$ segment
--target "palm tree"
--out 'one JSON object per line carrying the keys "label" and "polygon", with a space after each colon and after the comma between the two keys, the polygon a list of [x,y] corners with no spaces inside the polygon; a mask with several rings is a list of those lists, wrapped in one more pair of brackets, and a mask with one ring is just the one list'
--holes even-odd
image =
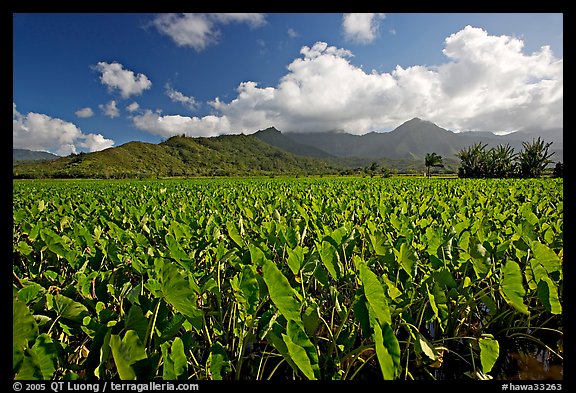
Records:
{"label": "palm tree", "polygon": [[442,157],[436,153],[434,152],[432,153],[427,153],[425,157],[425,162],[427,177],[431,176],[430,175],[430,168],[433,167],[443,167],[444,165],[442,161]]}
{"label": "palm tree", "polygon": [[487,170],[486,166],[487,162],[486,158],[488,154],[485,149],[488,144],[477,143],[465,149],[460,150],[456,155],[461,161],[461,165],[458,170],[459,177],[464,178],[481,178],[486,176]]}
{"label": "palm tree", "polygon": [[553,162],[549,159],[555,152],[548,153],[548,149],[552,144],[552,142],[546,143],[538,137],[539,138],[531,143],[523,142],[524,150],[519,154],[517,159],[520,173],[520,176],[524,178],[533,178],[540,177],[549,164]]}
{"label": "palm tree", "polygon": [[487,177],[500,178],[510,177],[513,175],[514,165],[514,159],[518,155],[514,153],[514,149],[508,144],[504,145],[500,145],[490,150],[487,156],[488,161],[487,166]]}

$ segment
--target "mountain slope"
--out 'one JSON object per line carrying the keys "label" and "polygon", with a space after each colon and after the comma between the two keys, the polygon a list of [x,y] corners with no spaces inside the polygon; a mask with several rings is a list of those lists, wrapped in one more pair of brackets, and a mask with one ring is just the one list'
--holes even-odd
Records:
{"label": "mountain slope", "polygon": [[220,136],[211,138],[195,138],[175,136],[159,144],[139,142],[130,142],[120,146],[93,153],[83,153],[61,158],[51,162],[25,163],[13,165],[13,174],[14,178],[59,177],[102,178],[123,178],[169,176],[208,176],[298,174],[337,173],[340,168],[325,162],[307,157],[300,157],[265,143],[254,136],[241,134]]}
{"label": "mountain slope", "polygon": [[61,157],[54,154],[42,151],[36,151],[25,149],[13,149],[13,162],[18,161],[32,161],[51,160],[55,160]]}
{"label": "mountain slope", "polygon": [[[431,122],[415,118],[404,123],[392,131],[380,133],[374,132],[363,135],[356,135],[334,132],[298,133],[286,133],[286,137],[301,145],[308,145],[337,157],[350,158],[406,160],[404,159],[423,160],[427,153],[434,152],[446,158],[457,159],[456,152],[478,143],[486,144],[488,149],[500,145],[509,144],[517,152],[523,150],[523,142],[532,142],[538,135],[538,131],[519,131],[511,134],[500,136],[490,132],[466,132],[456,133],[442,128]],[[547,130],[543,139],[547,142],[553,142],[549,151],[556,153],[551,157],[555,161],[563,161],[563,147],[561,130]]]}
{"label": "mountain slope", "polygon": [[274,127],[271,127],[264,130],[260,130],[251,135],[266,143],[296,155],[319,158],[329,158],[334,156],[322,150],[309,145],[302,144],[297,142],[283,134]]}

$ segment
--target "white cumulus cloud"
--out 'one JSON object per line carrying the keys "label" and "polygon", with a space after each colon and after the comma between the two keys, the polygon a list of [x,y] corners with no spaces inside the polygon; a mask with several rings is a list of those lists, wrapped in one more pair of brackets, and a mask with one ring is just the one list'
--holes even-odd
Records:
{"label": "white cumulus cloud", "polygon": [[134,102],[125,107],[127,111],[132,113],[137,111],[140,107],[138,103],[136,102]]}
{"label": "white cumulus cloud", "polygon": [[106,104],[100,104],[99,107],[106,116],[110,118],[115,118],[120,116],[120,114],[119,110],[117,106],[117,102],[114,100],[112,100]]}
{"label": "white cumulus cloud", "polygon": [[132,70],[125,69],[123,65],[116,62],[111,63],[103,62],[99,62],[92,68],[101,73],[100,79],[101,83],[107,86],[110,91],[118,89],[122,98],[127,98],[133,95],[139,95],[144,91],[150,88],[152,84],[148,77],[142,73],[136,74]]}
{"label": "white cumulus cloud", "polygon": [[93,116],[94,114],[93,110],[89,107],[85,107],[75,112],[75,115],[80,118],[88,118]]}
{"label": "white cumulus cloud", "polygon": [[180,133],[203,136],[230,133],[250,133],[273,125],[282,131],[323,131],[339,128],[351,133],[361,134],[372,131],[389,130],[414,117],[419,117],[455,131],[466,130],[512,131],[524,128],[544,128],[563,127],[563,60],[555,57],[547,45],[530,54],[523,53],[523,42],[517,38],[506,36],[492,36],[480,28],[468,26],[446,38],[444,48],[445,62],[432,66],[415,65],[405,68],[398,66],[389,72],[367,72],[350,62],[354,55],[348,50],[319,42],[301,49],[301,57],[295,59],[287,67],[288,71],[274,87],[259,86],[253,81],[242,82],[237,89],[237,96],[228,103],[216,98],[208,104],[214,109],[213,115],[204,117],[189,117],[177,115],[163,116],[150,112],[133,119],[135,126],[143,130],[164,135]]}
{"label": "white cumulus cloud", "polygon": [[343,16],[342,26],[344,30],[345,38],[348,40],[364,44],[373,42],[377,37],[379,30],[380,19],[381,20],[385,18],[385,14],[381,13],[348,13]]}
{"label": "white cumulus cloud", "polygon": [[57,118],[53,118],[45,114],[30,112],[24,115],[17,111],[15,102],[13,105],[13,148],[19,148],[40,151],[48,151],[63,156],[73,153],[77,153],[77,149],[82,148],[86,149],[91,152],[105,149],[113,146],[115,142],[113,140],[104,138],[101,134],[85,134],[75,124]]}
{"label": "white cumulus cloud", "polygon": [[231,126],[225,116],[218,117],[211,115],[203,117],[190,117],[178,115],[168,115],[162,116],[158,113],[147,110],[141,115],[137,115],[132,118],[134,125],[138,128],[149,132],[152,134],[167,137],[183,134],[190,136],[213,136],[225,133]]}
{"label": "white cumulus cloud", "polygon": [[157,15],[151,23],[158,31],[168,36],[179,46],[194,48],[198,52],[203,50],[208,46],[218,43],[222,34],[218,26],[233,23],[243,23],[248,24],[252,29],[263,25],[266,23],[264,14],[254,13],[183,13],[181,14],[171,13]]}
{"label": "white cumulus cloud", "polygon": [[179,103],[191,110],[197,110],[199,105],[196,101],[194,97],[186,96],[181,92],[174,89],[170,84],[165,84],[165,94],[174,102]]}

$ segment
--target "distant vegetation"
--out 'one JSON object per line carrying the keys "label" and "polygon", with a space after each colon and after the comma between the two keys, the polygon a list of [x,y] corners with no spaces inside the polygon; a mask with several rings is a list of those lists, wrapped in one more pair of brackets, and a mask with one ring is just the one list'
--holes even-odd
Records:
{"label": "distant vegetation", "polygon": [[[552,143],[545,143],[539,138],[531,143],[523,142],[524,149],[520,153],[515,153],[513,148],[508,145],[501,145],[497,147],[486,150],[486,146],[479,143],[462,150],[457,154],[461,161],[461,165],[458,170],[459,177],[468,178],[537,178],[543,176],[546,172],[549,165],[554,162],[550,158],[554,153],[547,152]],[[553,174],[556,177],[562,177],[562,164],[558,163]]]}
{"label": "distant vegetation", "polygon": [[[214,137],[198,137],[174,136],[158,144],[134,142],[97,152],[74,154],[61,158],[44,152],[20,151],[14,149],[13,178],[95,178],[110,179],[184,177],[269,176],[286,176],[331,175],[385,177],[402,174],[413,175],[451,175],[468,178],[499,177],[538,177],[551,174],[560,178],[564,172],[560,161],[552,174],[551,156],[562,159],[562,142],[557,142],[557,148],[549,152],[552,142],[546,143],[539,138],[531,143],[522,142],[523,150],[517,154],[513,151],[520,145],[519,139],[532,134],[522,134],[504,139],[490,133],[478,133],[481,137],[473,137],[471,132],[457,134],[441,128],[432,123],[413,118],[390,133],[370,133],[362,136],[336,132],[284,134],[272,127],[247,135],[225,135]],[[558,141],[558,135],[550,136]]]}

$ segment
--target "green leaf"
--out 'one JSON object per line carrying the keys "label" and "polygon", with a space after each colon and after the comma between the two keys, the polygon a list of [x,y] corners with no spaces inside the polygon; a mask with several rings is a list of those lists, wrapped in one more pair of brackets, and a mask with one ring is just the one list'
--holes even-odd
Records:
{"label": "green leaf", "polygon": [[513,261],[507,261],[503,269],[503,277],[500,283],[500,289],[503,296],[507,302],[519,311],[525,314],[529,315],[528,307],[523,302],[523,298],[526,293],[523,283],[521,270],[518,264]]}
{"label": "green leaf", "polygon": [[318,357],[315,346],[311,342],[303,328],[300,324],[294,321],[288,321],[287,330],[287,334],[283,334],[282,336],[292,360],[308,379],[315,380],[320,377],[320,372],[318,364]]}
{"label": "green leaf", "polygon": [[439,270],[432,273],[432,277],[433,276],[435,281],[441,285],[445,286],[449,288],[456,288],[457,284],[450,270],[445,268],[443,268]]}
{"label": "green leaf", "polygon": [[271,260],[265,260],[263,268],[263,278],[268,288],[269,296],[282,315],[288,320],[301,321],[299,306],[300,302],[297,298],[296,292],[290,285],[288,280]]}
{"label": "green leaf", "polygon": [[402,243],[399,251],[395,251],[398,261],[403,269],[407,272],[410,277],[414,277],[416,272],[417,262],[417,256],[413,248],[406,243]]}
{"label": "green leaf", "polygon": [[305,330],[308,335],[314,335],[320,323],[320,317],[317,303],[312,303],[307,307],[302,316],[302,321],[304,325]]}
{"label": "green leaf", "polygon": [[119,376],[123,380],[135,380],[137,376],[132,366],[135,363],[140,360],[148,358],[143,344],[134,330],[128,330],[122,340],[119,335],[110,335],[110,343],[109,343]]}
{"label": "green leaf", "polygon": [[144,343],[148,327],[148,319],[144,315],[141,309],[136,305],[132,305],[126,317],[125,324],[125,330],[135,330],[140,338]]}
{"label": "green leaf", "polygon": [[258,247],[252,244],[248,244],[250,245],[248,246],[250,251],[251,261],[254,266],[258,266],[260,267],[264,265],[264,263],[267,259],[263,251]]}
{"label": "green leaf", "polygon": [[386,244],[386,239],[381,231],[375,231],[374,233],[369,235],[370,241],[376,255],[382,256],[386,255],[390,246]]}
{"label": "green leaf", "polygon": [[335,247],[331,243],[327,241],[323,241],[321,247],[319,247],[319,253],[322,261],[331,276],[336,280],[338,280],[340,276],[340,270],[338,262],[338,253]]}
{"label": "green leaf", "polygon": [[237,276],[235,276],[231,282],[235,297],[248,314],[252,314],[256,311],[260,301],[260,296],[259,285],[254,265],[245,265]]}
{"label": "green leaf", "polygon": [[77,302],[72,299],[62,295],[58,294],[54,295],[46,294],[48,310],[53,309],[59,317],[81,323],[84,317],[90,314],[87,308],[81,303]]}
{"label": "green leaf", "polygon": [[498,358],[499,354],[499,342],[488,335],[483,335],[479,340],[480,353],[480,357],[482,368],[483,373],[487,373],[490,372]]}
{"label": "green leaf", "polygon": [[203,316],[202,310],[198,309],[197,304],[197,295],[192,288],[188,278],[181,275],[177,267],[171,263],[165,263],[160,270],[161,280],[161,288],[164,299],[179,312],[183,314],[192,324],[195,328],[201,328]]}
{"label": "green leaf", "polygon": [[379,323],[374,323],[372,326],[374,330],[373,338],[374,338],[377,357],[383,376],[385,380],[394,380],[399,376],[401,371],[400,356],[400,347],[392,329],[389,324],[385,324],[381,327]]}
{"label": "green leaf", "polygon": [[365,295],[357,294],[353,305],[354,317],[360,324],[362,331],[365,336],[370,336],[372,331],[370,323],[369,312],[367,307]]}
{"label": "green leaf", "polygon": [[168,341],[160,345],[164,361],[163,370],[163,380],[176,380],[188,375],[187,374],[188,365],[184,349],[183,340],[176,336],[171,345]]}
{"label": "green leaf", "polygon": [[44,288],[40,285],[36,283],[31,282],[28,284],[26,286],[18,291],[18,300],[26,304],[28,304],[38,299],[46,292]]}
{"label": "green leaf", "polygon": [[444,329],[448,321],[448,311],[447,298],[445,293],[439,285],[439,284],[435,282],[432,286],[432,291],[427,287],[427,292],[430,303],[436,318],[439,322],[442,329]]}
{"label": "green leaf", "polygon": [[549,311],[553,314],[562,314],[562,306],[560,300],[558,296],[558,289],[556,285],[549,277],[545,276],[538,282],[537,291],[538,296],[541,301],[548,311]]}
{"label": "green leaf", "polygon": [[233,221],[228,221],[227,220],[226,225],[228,232],[229,237],[236,243],[236,245],[242,248],[246,245],[245,244],[236,226]]}
{"label": "green leaf", "polygon": [[376,317],[381,324],[391,324],[391,316],[384,288],[381,284],[376,275],[368,267],[365,263],[360,263],[360,278],[363,284],[364,293],[368,302]]}
{"label": "green leaf", "polygon": [[36,338],[39,332],[38,327],[34,319],[27,306],[15,298],[13,300],[13,327],[12,331],[13,335],[13,368],[16,369],[19,363],[23,361],[24,351],[28,346],[28,341]]}
{"label": "green leaf", "polygon": [[293,249],[287,248],[288,257],[287,262],[289,267],[294,275],[298,274],[299,271],[304,261],[304,250],[301,246],[297,246]]}
{"label": "green leaf", "polygon": [[415,343],[417,350],[425,354],[430,360],[435,361],[436,361],[438,357],[438,353],[436,350],[423,335],[418,332],[416,334],[416,338]]}
{"label": "green leaf", "polygon": [[36,339],[36,341],[30,351],[35,355],[32,357],[34,365],[39,369],[35,373],[39,372],[43,380],[51,380],[55,372],[59,354],[57,346],[49,335],[45,334],[41,334]]}
{"label": "green leaf", "polygon": [[188,254],[184,251],[176,239],[172,235],[168,234],[165,237],[166,244],[170,252],[170,254],[166,256],[172,258],[178,262],[190,261]]}
{"label": "green leaf", "polygon": [[487,275],[490,270],[491,266],[491,261],[490,256],[488,252],[481,242],[480,243],[476,237],[470,238],[469,250],[468,252],[472,259],[473,267],[475,271],[478,278],[483,278]]}
{"label": "green leaf", "polygon": [[539,271],[538,266],[542,266],[548,274],[555,272],[562,272],[562,265],[560,259],[556,253],[547,246],[537,241],[533,241],[530,245],[533,252],[533,257],[530,261],[533,270],[535,275],[535,279],[537,282],[541,279],[542,275],[536,273]]}
{"label": "green leaf", "polygon": [[231,370],[230,363],[228,356],[224,347],[220,343],[216,341],[212,345],[210,349],[210,353],[208,358],[208,362],[211,374],[213,380],[222,380],[226,373]]}

